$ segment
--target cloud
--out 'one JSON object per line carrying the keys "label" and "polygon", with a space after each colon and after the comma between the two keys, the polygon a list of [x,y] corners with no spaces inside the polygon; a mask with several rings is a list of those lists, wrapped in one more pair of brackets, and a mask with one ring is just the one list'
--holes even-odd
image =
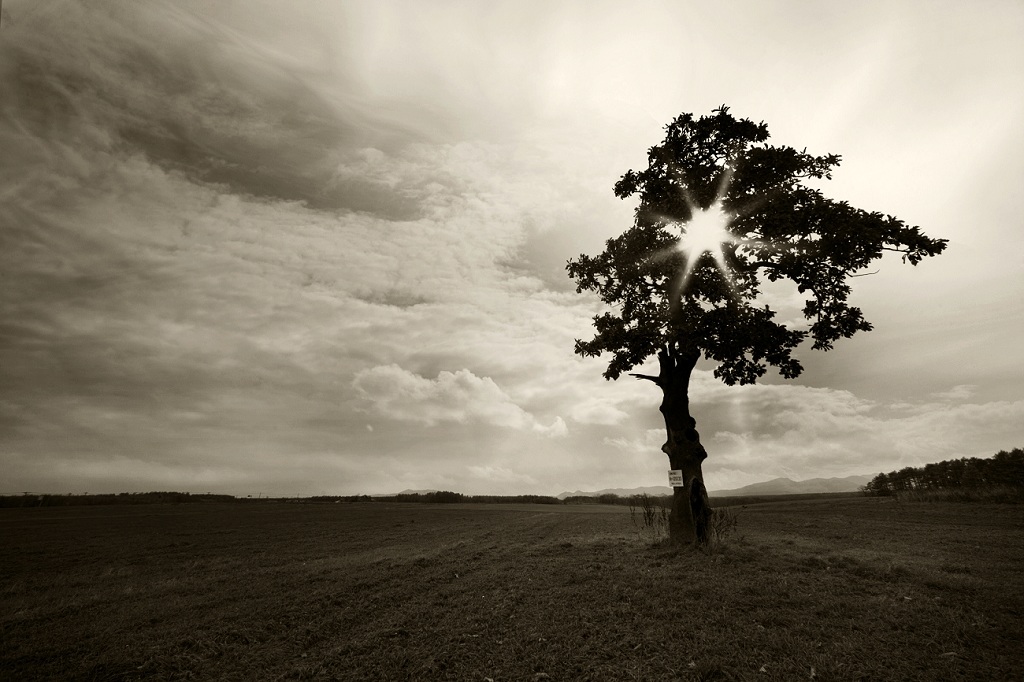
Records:
{"label": "cloud", "polygon": [[[639,13],[617,7],[515,5],[491,10],[338,3],[136,3],[8,0],[0,46],[0,378],[0,466],[21,489],[52,489],[84,479],[112,490],[168,488],[174,481],[244,494],[268,480],[288,494],[442,487],[469,492],[571,489],[663,481],[658,389],[648,382],[601,380],[602,360],[572,356],[573,339],[590,335],[596,299],[573,293],[564,259],[594,252],[631,222],[633,205],[613,198],[610,188],[622,172],[639,164],[670,116],[722,103],[703,83],[709,73],[739,114],[765,118],[783,142],[846,153],[852,199],[912,197],[903,179],[948,189],[965,171],[939,179],[942,163],[908,175],[886,150],[898,139],[909,163],[923,163],[963,130],[988,130],[972,153],[975,167],[1013,119],[1019,95],[1003,107],[972,95],[955,115],[933,120],[902,98],[888,100],[913,126],[841,134],[801,127],[821,93],[779,100],[752,86],[746,52],[723,52],[714,25],[748,38],[766,20],[781,30],[791,16],[700,15],[662,4]],[[913,273],[913,292],[889,271],[857,282],[877,331],[808,364],[804,385],[725,388],[703,368],[694,375],[693,407],[711,454],[706,470],[728,485],[791,471],[794,477],[959,454],[983,454],[1018,444],[1019,351],[1008,348],[1014,286],[993,287],[988,246],[1009,244],[1015,172],[1002,152],[976,186],[997,180],[980,205],[966,187],[894,206],[928,207],[926,232],[985,225],[976,259]],[[776,41],[767,48],[780,75],[807,55],[798,41]],[[816,64],[820,74],[860,61],[861,48]],[[799,301],[788,291],[771,290],[783,316],[798,316]],[[875,35],[875,18],[860,13],[855,35]],[[842,26],[831,24],[808,40],[831,44]],[[928,328],[910,323],[940,308],[949,312]],[[905,338],[885,331],[886,317],[909,327]],[[971,48],[959,43],[941,59],[957,61]],[[936,307],[938,285],[959,289]],[[986,91],[1007,79],[995,71],[984,78]],[[895,289],[911,303],[886,308]],[[831,85],[835,94],[876,79]],[[974,276],[988,291],[959,290]],[[677,51],[679,29],[694,39]]]}
{"label": "cloud", "polygon": [[591,397],[581,404],[574,405],[568,414],[573,420],[582,424],[609,425],[618,424],[628,418],[628,414],[614,405],[598,397]]}
{"label": "cloud", "polygon": [[959,402],[968,400],[976,394],[978,386],[970,384],[960,384],[947,391],[930,394],[935,398],[942,401],[952,401]]}
{"label": "cloud", "polygon": [[[278,466],[253,460],[249,439],[286,461],[316,450],[377,453],[399,472],[407,468],[387,434],[370,432],[357,408],[366,404],[350,382],[359,371],[396,362],[416,369],[420,376],[439,376],[439,366],[480,366],[488,378],[465,376],[467,394],[484,401],[464,411],[473,429],[453,433],[452,451],[470,451],[493,437],[479,427],[517,430],[531,438],[569,433],[555,405],[534,413],[518,405],[536,373],[571,348],[571,321],[584,310],[570,297],[550,296],[528,269],[505,266],[516,259],[528,223],[544,222],[551,195],[536,174],[544,160],[506,145],[417,143],[398,148],[355,146],[336,151],[320,177],[329,192],[362,176],[382,193],[373,200],[330,206],[276,189],[212,178],[201,164],[249,166],[255,157],[278,158],[266,140],[275,112],[251,109],[266,120],[225,132],[214,119],[200,124],[231,138],[230,149],[211,143],[178,159],[153,136],[122,135],[139,121],[154,119],[156,127],[207,115],[183,101],[160,111],[158,83],[153,99],[124,92],[124,111],[89,92],[117,92],[127,65],[103,44],[118,45],[125,26],[104,12],[83,20],[82,43],[47,52],[36,35],[24,34],[18,59],[52,66],[53,79],[21,83],[6,102],[5,153],[0,168],[5,181],[0,261],[7,278],[0,296],[4,382],[10,398],[0,404],[6,452],[42,456],[56,469],[117,472],[120,459],[144,451],[155,460],[182,459],[181,467],[141,468],[133,486],[160,485],[176,470],[183,482],[199,480],[185,473],[205,461],[283,477]],[[282,127],[281,145],[312,131],[301,120]],[[86,83],[83,97],[68,96],[68,83]],[[181,69],[177,53],[159,68]],[[199,64],[210,56],[200,49],[190,57]],[[213,87],[229,90],[246,87],[233,81]],[[296,167],[283,164],[273,173],[297,173]],[[243,486],[242,478],[224,477],[225,485]],[[321,150],[299,144],[316,161]],[[441,391],[441,397],[457,403],[457,393]],[[227,68],[218,78],[243,77]],[[372,472],[350,465],[366,481]],[[90,58],[98,68],[79,73]],[[31,99],[40,87],[47,97]]]}
{"label": "cloud", "polygon": [[863,400],[849,392],[789,385],[743,387],[734,401],[713,400],[701,409],[726,415],[726,419],[714,419],[714,430],[702,430],[710,454],[705,470],[713,473],[717,469],[744,471],[753,478],[782,475],[800,478],[800,472],[814,471],[821,475],[845,475],[875,472],[953,458],[990,455],[1020,438],[1018,424],[1024,420],[1024,401],[1002,401],[980,404],[939,404],[922,401],[895,403]]}
{"label": "cloud", "polygon": [[538,481],[531,476],[505,468],[488,466],[474,466],[467,467],[472,476],[486,481],[504,484],[524,484],[533,486],[537,485]]}
{"label": "cloud", "polygon": [[[44,11],[21,11],[16,21],[5,26],[3,79],[5,87],[4,115],[20,139],[3,136],[7,153],[19,156],[42,152],[80,173],[95,172],[96,153],[115,157],[129,150],[143,154],[148,161],[199,182],[214,183],[234,194],[300,202],[312,208],[360,210],[396,220],[415,216],[416,206],[397,186],[373,171],[364,174],[366,148],[399,149],[417,138],[400,122],[381,119],[372,105],[352,96],[342,99],[311,74],[332,68],[329,63],[297,65],[284,60],[281,50],[267,49],[263,36],[247,35],[222,23],[208,11],[192,14],[180,8],[140,2],[130,6],[99,2],[84,8],[80,3],[56,0]],[[324,29],[311,22],[303,27],[308,41],[314,36],[328,42]],[[24,145],[27,134],[40,140],[33,149]]]}
{"label": "cloud", "polygon": [[[691,389],[691,409],[709,456],[702,466],[709,489],[727,489],[781,476],[799,479],[820,476],[840,476],[875,473],[952,458],[989,456],[998,450],[1014,447],[1020,440],[1019,424],[1024,422],[1024,401],[997,401],[984,403],[938,402],[927,399],[904,402],[867,400],[847,391],[787,384],[726,387],[712,377],[709,371],[697,370]],[[603,443],[639,465],[650,467],[667,460],[659,450],[665,438],[664,428],[653,428],[653,419],[643,422],[640,408],[616,435],[604,436]]]}
{"label": "cloud", "polygon": [[502,427],[531,431],[553,436],[565,436],[568,430],[560,417],[551,426],[544,426],[510,399],[508,395],[489,377],[478,377],[465,368],[454,372],[443,371],[433,380],[411,373],[396,365],[376,367],[358,372],[352,384],[368,404],[371,412],[385,418],[417,422],[430,426],[445,421],[462,423],[476,421]]}

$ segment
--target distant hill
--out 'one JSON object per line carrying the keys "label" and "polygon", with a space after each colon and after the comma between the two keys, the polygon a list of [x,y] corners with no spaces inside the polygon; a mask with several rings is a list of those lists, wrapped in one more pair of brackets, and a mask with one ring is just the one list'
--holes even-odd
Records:
{"label": "distant hill", "polygon": [[817,478],[800,481],[794,481],[788,478],[779,478],[734,489],[714,491],[709,492],[710,496],[724,497],[733,496],[826,493],[855,492],[872,479],[873,475],[856,475],[840,478]]}
{"label": "distant hill", "polygon": [[[870,475],[856,475],[840,478],[817,478],[800,481],[794,481],[788,478],[778,478],[734,489],[709,491],[709,496],[716,497],[821,493],[844,492],[855,492],[874,477]],[[578,491],[561,493],[556,497],[563,499],[572,496],[585,496],[594,497],[604,494],[614,494],[623,497],[644,494],[655,496],[668,495],[672,494],[672,489],[667,486],[653,486],[628,489],[622,488],[607,489],[591,492]]]}
{"label": "distant hill", "polygon": [[594,492],[579,491],[569,492],[564,492],[556,496],[559,499],[564,499],[575,496],[590,497],[596,497],[603,494],[614,494],[622,497],[645,494],[653,496],[672,495],[672,489],[667,486],[653,486],[651,487],[642,487],[627,489],[623,488],[605,489]]}
{"label": "distant hill", "polygon": [[380,493],[371,495],[368,497],[394,497],[398,495],[407,495],[418,494],[423,495],[438,492],[437,490],[431,489],[417,490],[407,489],[397,493]]}

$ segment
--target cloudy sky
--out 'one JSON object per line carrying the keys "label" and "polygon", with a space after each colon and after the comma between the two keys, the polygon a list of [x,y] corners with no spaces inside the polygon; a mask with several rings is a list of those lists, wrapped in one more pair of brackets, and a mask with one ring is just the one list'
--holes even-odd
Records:
{"label": "cloudy sky", "polygon": [[[853,300],[876,326],[827,353],[799,352],[807,372],[796,382],[770,377],[755,387],[725,387],[701,364],[690,397],[709,456],[704,468],[709,490],[729,488],[784,475],[795,479],[872,473],[960,456],[986,456],[1024,444],[1024,251],[1020,194],[1024,181],[1024,8],[1017,0],[964,2],[511,2],[183,0],[125,2],[5,0],[0,21],[0,492],[213,491],[242,495],[356,494],[434,488],[471,493],[544,493],[667,483],[658,389],[648,382],[602,380],[603,362],[573,356],[573,340],[590,337],[596,299],[575,293],[564,263],[630,226],[634,204],[614,199],[612,185],[627,169],[645,167],[645,155],[674,116],[727,104],[736,115],[767,122],[775,143],[844,156],[828,195],[899,217],[950,243],[946,253],[915,268],[885,259],[878,274],[856,280]],[[773,300],[793,315],[793,292],[776,288]]]}

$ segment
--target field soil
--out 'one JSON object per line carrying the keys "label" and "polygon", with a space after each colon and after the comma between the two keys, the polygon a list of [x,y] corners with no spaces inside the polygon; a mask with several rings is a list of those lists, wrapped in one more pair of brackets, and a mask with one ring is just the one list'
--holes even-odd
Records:
{"label": "field soil", "polygon": [[1024,506],[901,502],[871,497],[752,504],[740,509],[737,530],[707,552],[671,549],[632,522],[628,508],[611,506],[354,503],[338,504],[237,503],[21,509],[0,509],[0,678],[7,680],[261,679],[437,680],[1024,680]]}

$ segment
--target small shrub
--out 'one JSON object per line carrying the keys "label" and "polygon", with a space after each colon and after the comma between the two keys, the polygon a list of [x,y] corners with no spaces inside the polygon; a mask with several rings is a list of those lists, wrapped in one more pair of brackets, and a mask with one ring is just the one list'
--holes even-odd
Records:
{"label": "small shrub", "polygon": [[722,548],[726,539],[733,534],[738,526],[739,515],[737,511],[729,508],[712,508],[711,512],[708,539],[703,548],[709,553],[714,553]]}
{"label": "small shrub", "polygon": [[652,497],[646,493],[628,498],[631,520],[638,533],[644,535],[649,535],[651,543],[656,543],[668,536],[668,523],[669,511],[662,499]]}

